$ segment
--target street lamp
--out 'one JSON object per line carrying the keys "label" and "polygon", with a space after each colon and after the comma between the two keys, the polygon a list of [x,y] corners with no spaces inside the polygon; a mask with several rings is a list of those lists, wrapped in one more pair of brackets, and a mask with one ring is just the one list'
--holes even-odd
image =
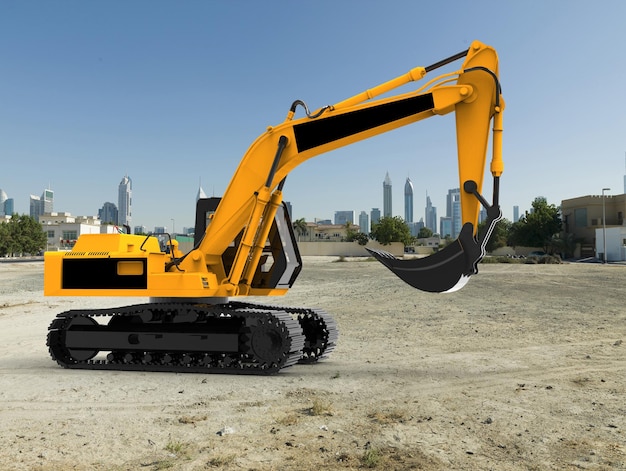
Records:
{"label": "street lamp", "polygon": [[606,220],[605,198],[605,191],[610,191],[610,188],[603,188],[602,191],[603,216],[602,221],[603,219],[603,263],[607,263],[607,257],[606,236],[606,223],[605,218]]}

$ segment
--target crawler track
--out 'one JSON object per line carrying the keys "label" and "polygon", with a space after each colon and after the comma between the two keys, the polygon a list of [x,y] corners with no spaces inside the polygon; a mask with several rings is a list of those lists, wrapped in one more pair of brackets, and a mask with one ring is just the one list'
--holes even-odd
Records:
{"label": "crawler track", "polygon": [[313,363],[325,357],[334,349],[338,335],[335,321],[321,310],[280,307],[231,302],[217,305],[184,303],[150,303],[110,309],[72,310],[59,314],[50,325],[47,342],[51,356],[60,365],[66,368],[237,374],[272,374],[296,363]]}

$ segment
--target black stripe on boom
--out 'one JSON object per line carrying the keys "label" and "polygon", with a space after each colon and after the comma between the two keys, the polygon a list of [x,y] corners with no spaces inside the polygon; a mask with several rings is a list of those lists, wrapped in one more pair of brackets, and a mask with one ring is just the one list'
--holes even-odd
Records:
{"label": "black stripe on boom", "polygon": [[434,108],[433,95],[429,93],[409,98],[327,118],[323,118],[294,126],[294,131],[298,152],[301,152],[393,122]]}

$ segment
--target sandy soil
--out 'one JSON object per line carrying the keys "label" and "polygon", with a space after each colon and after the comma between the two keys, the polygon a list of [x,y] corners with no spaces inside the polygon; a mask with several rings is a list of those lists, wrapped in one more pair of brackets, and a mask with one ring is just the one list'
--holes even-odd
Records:
{"label": "sandy soil", "polygon": [[48,298],[42,297],[42,263],[0,264],[0,469],[7,470],[291,470],[350,469],[503,470],[626,469],[626,344],[625,267],[578,264],[550,265],[481,265],[481,272],[459,293],[438,296],[413,290],[376,262],[353,261],[338,264],[328,258],[307,258],[300,278],[287,296],[270,302],[322,308],[335,314],[341,333],[338,347],[330,359],[317,365],[292,367],[273,377],[75,371],[60,368],[49,357],[45,343],[47,327],[57,313],[74,308],[131,304],[144,299]]}

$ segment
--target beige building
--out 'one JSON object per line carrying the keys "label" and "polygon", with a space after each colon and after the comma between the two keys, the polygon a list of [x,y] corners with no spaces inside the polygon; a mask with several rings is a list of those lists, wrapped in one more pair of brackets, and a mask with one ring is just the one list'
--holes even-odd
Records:
{"label": "beige building", "polygon": [[114,233],[118,231],[115,226],[106,224],[102,225],[100,220],[95,216],[73,216],[67,212],[51,212],[39,216],[39,221],[44,232],[47,236],[47,250],[70,250],[73,246],[78,238],[82,234]]}
{"label": "beige building", "polygon": [[[336,242],[343,241],[347,235],[347,225],[321,224],[306,222],[306,230],[301,231],[296,228],[294,231],[297,242]],[[350,228],[356,232],[360,232],[360,226],[351,223]]]}
{"label": "beige building", "polygon": [[[565,234],[572,234],[575,240],[581,241],[581,256],[597,256],[596,244],[597,240],[596,233],[598,229],[623,226],[626,212],[626,194],[619,195],[589,195],[561,201],[561,216],[563,223],[563,230]],[[603,222],[603,204],[606,218]]]}

